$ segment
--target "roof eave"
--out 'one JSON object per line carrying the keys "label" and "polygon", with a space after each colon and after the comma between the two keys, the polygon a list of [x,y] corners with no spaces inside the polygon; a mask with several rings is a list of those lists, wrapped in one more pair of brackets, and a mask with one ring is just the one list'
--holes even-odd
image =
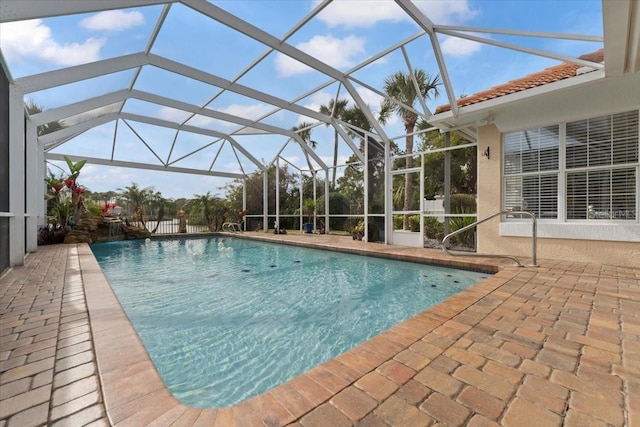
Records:
{"label": "roof eave", "polygon": [[450,110],[431,116],[428,121],[431,125],[437,127],[443,131],[464,127],[476,127],[493,123],[493,117],[495,112],[511,106],[516,103],[522,103],[533,97],[543,96],[549,93],[570,89],[582,85],[591,83],[605,77],[605,70],[594,70],[594,71],[540,86],[495,98],[459,108],[457,116]]}

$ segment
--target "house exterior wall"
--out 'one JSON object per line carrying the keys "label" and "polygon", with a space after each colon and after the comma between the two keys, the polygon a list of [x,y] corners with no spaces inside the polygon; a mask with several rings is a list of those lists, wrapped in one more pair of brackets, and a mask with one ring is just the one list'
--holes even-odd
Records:
{"label": "house exterior wall", "polygon": [[[8,125],[9,121],[9,82],[3,68],[0,66],[0,212],[9,213],[9,129]],[[0,216],[0,275],[9,265],[9,248],[10,244],[9,235],[9,225],[10,219],[6,216]]]}
{"label": "house exterior wall", "polygon": [[[539,222],[539,234],[537,248],[538,258],[561,260],[576,262],[595,262],[620,266],[640,267],[640,242],[636,239],[640,232],[637,220],[632,224],[619,224],[624,232],[619,234],[629,236],[627,241],[617,236],[617,240],[606,240],[607,233],[588,240],[584,239],[541,237],[540,234],[545,234],[545,226]],[[502,134],[495,125],[489,125],[478,128],[478,218],[480,219],[501,210],[503,193],[502,150]],[[500,219],[496,218],[478,226],[478,254],[508,254],[526,258],[532,256],[532,241],[530,237],[502,236]],[[523,219],[523,228],[530,230],[530,221]],[[489,159],[481,155],[487,148],[491,149]],[[566,225],[556,221],[552,227],[561,228]],[[571,228],[580,227],[580,224],[571,224]],[[597,224],[589,224],[588,227],[597,227]],[[548,235],[555,235],[547,231]]]}

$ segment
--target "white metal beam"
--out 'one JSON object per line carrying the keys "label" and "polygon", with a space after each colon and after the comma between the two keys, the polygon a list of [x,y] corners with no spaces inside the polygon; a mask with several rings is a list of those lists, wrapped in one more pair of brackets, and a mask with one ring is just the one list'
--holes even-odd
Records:
{"label": "white metal beam", "polygon": [[178,0],[64,0],[47,1],[39,0],[2,0],[0,7],[0,23],[67,15],[136,7],[148,6],[156,4],[171,3]]}
{"label": "white metal beam", "polygon": [[299,145],[302,151],[313,158],[316,162],[323,170],[327,171],[327,166],[320,158],[314,150],[305,143],[299,134],[295,133],[292,137]]}
{"label": "white metal beam", "polygon": [[353,141],[349,134],[345,130],[339,123],[341,123],[336,119],[332,120],[332,125],[339,134],[351,149],[352,151],[358,158],[362,162],[364,162],[364,156],[357,145]]}
{"label": "white metal beam", "polygon": [[286,110],[310,117],[323,122],[328,122],[330,117],[313,110],[298,105],[258,90],[236,83],[230,81],[217,76],[162,57],[154,54],[149,55],[150,64],[168,71],[188,77],[244,96],[250,98],[273,105]]}
{"label": "white metal beam", "polygon": [[133,98],[139,99],[148,102],[198,114],[204,116],[232,123],[234,123],[262,130],[272,133],[288,136],[296,135],[291,130],[253,121],[245,118],[209,109],[202,109],[192,104],[157,95],[142,91],[134,90],[131,93]]}
{"label": "white metal beam", "polygon": [[627,72],[634,73],[640,71],[640,6],[636,0],[619,0],[614,2],[608,1],[603,1],[603,22],[605,46],[604,50],[605,60],[605,72],[607,77],[620,76]]}
{"label": "white metal beam", "polygon": [[563,62],[567,62],[599,69],[604,68],[604,65],[565,55],[560,55],[537,49],[533,49],[489,39],[453,31],[447,31],[443,30],[441,33],[451,36],[465,39],[481,43],[530,54],[557,60]]}
{"label": "white metal beam", "polygon": [[277,38],[271,34],[256,27],[221,8],[218,7],[204,0],[179,0],[185,5],[257,41],[314,69],[336,80],[340,81],[344,80],[344,74],[338,70],[329,66],[325,63],[310,55],[296,48],[289,44],[282,42]]}
{"label": "white metal beam", "polygon": [[134,54],[126,55],[113,58],[65,68],[24,77],[15,80],[15,84],[26,94],[63,85],[69,84],[84,80],[118,72],[133,68],[139,67],[148,63],[148,57],[143,53],[136,53]]}
{"label": "white metal beam", "polygon": [[31,115],[31,119],[36,125],[40,125],[60,120],[99,108],[124,101],[130,96],[130,92],[125,89],[113,92],[78,102],[47,110]]}
{"label": "white metal beam", "polygon": [[[183,173],[197,175],[214,176],[233,179],[243,179],[245,175],[233,173],[209,171],[197,169],[175,167],[158,165],[143,163],[112,160],[66,154],[66,155],[71,160],[75,162],[85,160],[90,164],[120,167],[167,172]],[[45,156],[47,160],[51,160],[64,161],[65,154],[51,153],[46,153]]]}
{"label": "white metal beam", "polygon": [[[172,4],[166,4],[163,9],[150,36],[144,51],[145,54],[149,54],[154,44],[168,14]],[[130,90],[133,89],[143,67],[138,67],[135,71],[130,83],[129,88]]]}
{"label": "white metal beam", "polygon": [[[236,141],[228,135],[217,131],[186,125],[181,126],[177,123],[155,118],[129,113],[118,113],[112,112],[78,124],[39,137],[39,141],[47,146],[48,151],[58,146],[57,141],[66,141],[94,127],[116,120],[120,118],[162,127],[169,128],[202,135],[226,139],[238,149],[246,157],[260,169],[264,167],[256,158]],[[86,101],[87,102],[95,102],[117,100],[121,97],[125,97],[133,93],[125,90]]]}
{"label": "white metal beam", "polygon": [[[48,144],[55,143],[63,139],[76,136],[94,127],[116,120],[118,117],[118,113],[111,113],[68,127],[59,130],[48,134],[43,135],[38,137],[38,141],[46,146]],[[51,149],[48,146],[47,149]]]}
{"label": "white metal beam", "polygon": [[402,8],[416,23],[428,33],[436,60],[437,61],[440,73],[447,95],[450,106],[454,116],[457,116],[458,110],[455,93],[454,93],[450,77],[447,70],[446,63],[443,56],[437,36],[434,31],[434,26],[431,20],[424,15],[416,5],[409,1],[395,0],[396,4]]}
{"label": "white metal beam", "polygon": [[563,40],[571,40],[595,42],[603,42],[603,36],[565,33],[526,31],[502,29],[496,29],[477,27],[454,26],[442,25],[433,25],[434,32],[439,32],[450,31],[459,32],[482,33],[518,36],[541,38],[547,38]]}
{"label": "white metal beam", "polygon": [[378,121],[373,115],[369,108],[355,88],[349,80],[345,80],[343,83],[346,89],[349,93],[354,101],[359,107],[362,111],[369,122],[371,126],[382,140],[388,141],[389,139],[385,132]]}

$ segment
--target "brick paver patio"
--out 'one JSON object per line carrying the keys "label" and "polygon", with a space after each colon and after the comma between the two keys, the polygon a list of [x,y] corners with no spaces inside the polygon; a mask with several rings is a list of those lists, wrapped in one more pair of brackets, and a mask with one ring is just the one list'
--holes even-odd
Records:
{"label": "brick paver patio", "polygon": [[[640,426],[640,269],[543,260],[539,268],[504,268],[488,279],[273,390],[229,408],[199,409],[184,406],[169,394],[86,245],[45,246],[27,257],[25,266],[12,269],[0,279],[0,427],[52,425],[264,426],[437,426]],[[442,264],[484,265],[485,270],[497,269],[490,260],[453,261],[437,252],[357,242],[334,236],[277,236],[257,235],[253,237],[336,248],[359,253],[378,252],[393,258],[427,259]]]}

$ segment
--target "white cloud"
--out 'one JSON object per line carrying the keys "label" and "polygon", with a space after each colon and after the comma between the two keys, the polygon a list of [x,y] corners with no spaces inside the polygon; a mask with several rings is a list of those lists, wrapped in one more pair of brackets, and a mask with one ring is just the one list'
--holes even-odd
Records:
{"label": "white cloud", "polygon": [[61,44],[52,37],[51,30],[48,26],[44,25],[40,19],[8,23],[0,25],[0,46],[8,59],[21,62],[33,59],[56,65],[69,66],[81,64],[98,60],[100,56],[100,50],[105,43],[105,39],[90,38],[81,43],[69,43]]}
{"label": "white cloud", "polygon": [[[362,0],[358,1],[346,0],[335,0],[319,14],[318,18],[330,28],[341,26],[349,28],[370,28],[381,22],[412,22],[411,18],[392,0]],[[467,0],[434,1],[430,0],[413,0],[417,7],[432,21],[436,24],[447,24],[464,22],[476,16],[476,12],[470,9]],[[315,1],[314,6],[321,2]]]}
{"label": "white cloud", "polygon": [[145,22],[144,16],[140,12],[134,11],[130,12],[126,12],[119,10],[112,10],[98,13],[91,16],[80,21],[80,26],[88,30],[101,31],[121,31],[136,26],[143,25]]}
{"label": "white cloud", "polygon": [[[342,39],[331,36],[332,35],[324,36],[317,35],[307,42],[299,43],[296,47],[306,53],[335,68],[340,68],[352,66],[356,63],[355,58],[365,52],[364,45],[365,39],[352,35]],[[275,66],[278,73],[281,77],[286,77],[307,72],[311,70],[309,67],[285,55],[278,53],[275,59]]]}
{"label": "white cloud", "polygon": [[[381,106],[382,98],[383,97],[368,89],[363,87],[358,87],[357,91],[363,100],[369,107],[375,117],[377,117]],[[396,114],[392,114],[387,120],[386,125],[388,126],[396,124],[400,120]]]}
{"label": "white cloud", "polygon": [[445,37],[441,43],[442,53],[453,56],[464,56],[472,54],[477,52],[481,50],[482,44],[474,41],[460,38],[456,37]]}
{"label": "white cloud", "polygon": [[[313,111],[319,111],[322,105],[328,105],[333,97],[330,93],[324,91],[320,91],[313,94],[306,104],[303,105],[304,107]],[[299,115],[297,120],[296,125],[297,126],[304,122],[311,123],[316,123],[317,120],[303,115]]]}
{"label": "white cloud", "polygon": [[218,111],[251,120],[255,120],[263,116],[274,109],[274,107],[266,104],[258,104],[246,105],[233,104],[223,109],[217,109]]}
{"label": "white cloud", "polygon": [[188,118],[191,113],[182,110],[176,109],[169,107],[162,107],[157,111],[156,115],[158,118],[172,122],[181,123]]}
{"label": "white cloud", "polygon": [[[216,111],[251,120],[255,120],[263,116],[275,108],[266,104],[254,104],[248,105],[232,104],[225,108],[216,109]],[[233,127],[242,126],[235,123],[216,119],[202,114],[197,114],[187,122],[187,125],[193,126],[206,127],[210,128],[214,124],[218,126]],[[181,123],[189,117],[192,113],[185,111],[168,107],[161,107],[155,115],[159,118],[174,122]]]}
{"label": "white cloud", "polygon": [[370,108],[375,110],[378,106],[379,108],[382,98],[382,97],[376,93],[366,88],[362,87],[358,87],[357,90],[358,93],[363,100]]}
{"label": "white cloud", "polygon": [[[298,165],[298,164],[302,159],[301,157],[292,155],[288,155],[290,156],[282,156],[283,158],[289,162],[294,165]],[[282,165],[282,162],[281,163]]]}
{"label": "white cloud", "polygon": [[[369,0],[353,1],[342,1],[336,0],[323,10],[317,17],[330,28],[340,26],[344,26],[348,28],[367,27],[371,27],[379,22],[384,21],[399,22],[397,21],[408,20],[405,13],[392,1]],[[320,3],[317,0],[316,4]]]}
{"label": "white cloud", "polygon": [[440,25],[466,22],[478,15],[478,12],[471,9],[467,0],[452,0],[444,1],[422,0],[415,0],[414,2],[419,9],[435,24],[439,24]]}

